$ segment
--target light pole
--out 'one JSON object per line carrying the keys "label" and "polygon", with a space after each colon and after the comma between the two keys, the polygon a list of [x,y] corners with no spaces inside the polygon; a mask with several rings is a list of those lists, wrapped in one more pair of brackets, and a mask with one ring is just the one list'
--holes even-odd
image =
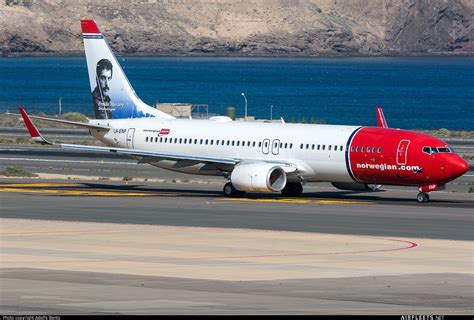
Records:
{"label": "light pole", "polygon": [[246,119],[247,115],[247,99],[244,93],[242,91],[241,95],[244,97],[245,103],[245,113],[244,120]]}
{"label": "light pole", "polygon": [[62,104],[61,103],[62,97],[60,97],[59,100],[59,116],[61,116],[62,110]]}
{"label": "light pole", "polygon": [[270,117],[271,119],[269,120],[272,120],[272,113],[273,105],[270,105]]}

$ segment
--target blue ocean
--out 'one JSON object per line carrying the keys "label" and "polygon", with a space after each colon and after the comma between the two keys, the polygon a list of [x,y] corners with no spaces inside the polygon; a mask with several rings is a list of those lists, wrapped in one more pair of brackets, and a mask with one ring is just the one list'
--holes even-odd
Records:
{"label": "blue ocean", "polygon": [[[148,104],[159,102],[207,104],[210,114],[225,114],[228,106],[235,106],[238,116],[244,115],[244,92],[248,105],[248,114],[260,118],[283,118],[288,121],[316,121],[331,124],[376,125],[375,106],[382,105],[389,126],[410,129],[431,129],[446,128],[456,130],[474,130],[474,57],[452,58],[192,58],[126,58],[118,59],[137,94]],[[30,111],[54,114],[58,113],[58,101],[61,96],[62,112],[76,111],[89,115],[93,114],[92,103],[85,57],[36,57],[32,58],[0,58],[0,112],[17,111],[18,106],[23,106]]]}

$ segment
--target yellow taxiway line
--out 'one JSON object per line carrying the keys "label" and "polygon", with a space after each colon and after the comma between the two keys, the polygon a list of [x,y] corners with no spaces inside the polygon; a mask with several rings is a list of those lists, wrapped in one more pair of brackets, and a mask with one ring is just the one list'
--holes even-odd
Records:
{"label": "yellow taxiway line", "polygon": [[240,198],[225,198],[221,200],[230,201],[251,202],[274,203],[283,203],[306,204],[322,204],[326,205],[337,204],[370,204],[375,203],[372,201],[365,201],[343,200],[321,199],[299,199],[285,198],[279,199],[275,198],[271,199],[262,199]]}
{"label": "yellow taxiway line", "polygon": [[[101,196],[163,196],[164,194],[145,193],[135,192],[124,192],[102,191],[97,191],[75,190],[67,190],[47,189],[41,190],[37,189],[21,188],[0,188],[0,192],[19,193],[31,193],[50,194],[73,195]],[[171,194],[166,194],[166,196],[174,196]]]}

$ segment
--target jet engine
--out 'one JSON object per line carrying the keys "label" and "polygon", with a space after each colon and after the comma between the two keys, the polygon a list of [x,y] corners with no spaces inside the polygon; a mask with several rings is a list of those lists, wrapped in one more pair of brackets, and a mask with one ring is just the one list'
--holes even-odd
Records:
{"label": "jet engine", "polygon": [[244,164],[236,166],[232,172],[230,179],[234,187],[239,191],[252,192],[266,192],[270,191],[277,192],[281,191],[286,186],[287,178],[285,171],[278,165],[267,163],[252,163],[250,164]]}

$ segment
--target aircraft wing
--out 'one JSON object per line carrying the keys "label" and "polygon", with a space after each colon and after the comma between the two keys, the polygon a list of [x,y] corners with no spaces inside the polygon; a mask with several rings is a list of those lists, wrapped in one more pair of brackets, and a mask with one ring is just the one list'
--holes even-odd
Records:
{"label": "aircraft wing", "polygon": [[[96,152],[113,153],[149,159],[164,160],[184,160],[208,163],[231,165],[235,165],[239,163],[247,162],[260,162],[263,160],[254,159],[214,157],[210,157],[190,154],[185,154],[162,152],[134,149],[114,147],[91,146],[74,144],[56,144],[49,141],[44,137],[42,135],[31,120],[30,117],[23,108],[20,108],[20,112],[23,118],[27,128],[33,140],[38,143],[52,145],[56,145],[63,149],[88,151],[91,152]],[[273,163],[281,165],[285,172],[290,173],[294,173],[297,169],[296,167],[289,163],[279,161]],[[274,162],[272,161],[264,161],[267,162]]]}
{"label": "aircraft wing", "polygon": [[68,149],[88,151],[95,152],[108,152],[132,156],[144,157],[151,158],[155,158],[161,160],[167,159],[168,160],[188,160],[192,161],[212,163],[229,164],[235,165],[238,161],[236,159],[228,158],[207,157],[188,154],[169,153],[163,152],[150,151],[135,149],[119,148],[109,147],[95,146],[91,146],[71,144],[59,144],[58,146],[64,149]]}

